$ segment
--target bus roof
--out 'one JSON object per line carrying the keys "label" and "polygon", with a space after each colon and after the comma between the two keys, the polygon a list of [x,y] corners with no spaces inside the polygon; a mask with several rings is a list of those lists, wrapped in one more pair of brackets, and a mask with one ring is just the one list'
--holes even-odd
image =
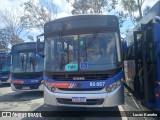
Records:
{"label": "bus roof", "polygon": [[7,52],[0,51],[0,54],[7,54]]}
{"label": "bus roof", "polygon": [[26,44],[35,44],[37,42],[21,42],[23,43],[19,43],[12,45],[15,46]]}
{"label": "bus roof", "polygon": [[61,18],[45,23],[44,28],[44,33],[49,33],[57,31],[69,30],[76,29],[90,28],[105,27],[114,27],[119,28],[119,22],[117,17],[113,15],[75,15],[77,16],[72,16]]}
{"label": "bus roof", "polygon": [[[15,52],[16,51],[27,51],[31,50],[32,51],[36,51],[36,42],[23,42],[25,43],[20,43],[13,45],[11,49],[11,53]],[[41,42],[41,48],[43,49],[44,46],[44,42]]]}

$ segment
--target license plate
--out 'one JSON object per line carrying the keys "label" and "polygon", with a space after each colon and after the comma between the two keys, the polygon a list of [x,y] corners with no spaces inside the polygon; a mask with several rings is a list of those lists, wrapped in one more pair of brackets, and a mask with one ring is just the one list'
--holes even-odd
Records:
{"label": "license plate", "polygon": [[27,90],[31,88],[27,86],[25,86],[21,88],[24,90]]}
{"label": "license plate", "polygon": [[72,102],[86,102],[86,98],[84,97],[72,97]]}

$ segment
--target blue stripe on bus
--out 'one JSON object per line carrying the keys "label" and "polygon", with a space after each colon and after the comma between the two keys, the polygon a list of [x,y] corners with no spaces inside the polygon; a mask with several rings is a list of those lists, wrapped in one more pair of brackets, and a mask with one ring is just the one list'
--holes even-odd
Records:
{"label": "blue stripe on bus", "polygon": [[6,79],[10,77],[10,75],[2,75],[1,74],[0,79],[2,79],[6,78]]}
{"label": "blue stripe on bus", "polygon": [[155,103],[147,103],[147,107],[151,108],[155,108]]}
{"label": "blue stripe on bus", "polygon": [[[124,74],[122,70],[121,72],[111,78],[104,80],[94,80],[86,81],[82,80],[80,81],[76,80],[70,81],[64,80],[66,81],[62,80],[63,81],[59,80],[57,80],[49,79],[44,73],[44,80],[46,80],[48,82],[55,82],[60,83],[69,82],[71,84],[76,84],[76,86],[73,88],[103,88],[108,86],[116,82],[122,78],[123,78]],[[80,86],[78,86],[79,83]]]}

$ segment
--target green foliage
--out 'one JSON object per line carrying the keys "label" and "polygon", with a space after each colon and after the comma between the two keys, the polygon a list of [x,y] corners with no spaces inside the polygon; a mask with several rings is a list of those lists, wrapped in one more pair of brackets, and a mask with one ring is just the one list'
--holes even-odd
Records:
{"label": "green foliage", "polygon": [[54,19],[55,19],[57,11],[56,5],[52,2],[54,1],[49,0],[51,1],[45,1],[44,5],[45,3],[45,6],[44,7],[38,3],[34,3],[34,2],[35,1],[31,0],[27,2],[26,2],[21,6],[24,7],[24,11],[25,13],[21,18],[22,21],[25,21],[25,24],[26,28],[38,28],[42,29],[45,23],[46,22],[50,21]]}
{"label": "green foliage", "polygon": [[104,13],[104,11],[109,11],[109,12],[113,9],[115,9],[115,5],[117,4],[116,0],[110,0],[112,1],[104,0],[67,0],[67,2],[71,3],[71,4],[73,8],[74,9],[70,12],[74,15],[77,14],[91,14],[100,13]]}
{"label": "green foliage", "polygon": [[122,2],[121,2],[123,6],[124,10],[128,11],[129,12],[133,12],[137,11],[138,7],[138,6],[135,0],[122,0]]}
{"label": "green foliage", "polygon": [[[142,17],[142,6],[145,0],[121,0],[122,7],[123,7],[126,12],[126,18],[130,18],[133,24],[135,25],[135,23],[139,21],[141,18],[142,20],[143,15]],[[134,14],[136,13],[134,12],[137,12],[137,10],[139,15],[138,16]]]}
{"label": "green foliage", "polygon": [[0,51],[3,50],[7,50],[8,46],[9,43],[7,39],[6,40],[7,36],[6,34],[1,28],[0,33]]}
{"label": "green foliage", "polygon": [[27,37],[31,42],[35,40],[34,39],[32,35],[28,35]]}

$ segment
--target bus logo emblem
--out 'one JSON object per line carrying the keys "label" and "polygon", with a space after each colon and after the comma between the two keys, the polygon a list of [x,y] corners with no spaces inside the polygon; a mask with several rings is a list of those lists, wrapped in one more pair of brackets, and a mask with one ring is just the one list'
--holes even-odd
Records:
{"label": "bus logo emblem", "polygon": [[73,80],[85,80],[85,77],[73,77]]}

